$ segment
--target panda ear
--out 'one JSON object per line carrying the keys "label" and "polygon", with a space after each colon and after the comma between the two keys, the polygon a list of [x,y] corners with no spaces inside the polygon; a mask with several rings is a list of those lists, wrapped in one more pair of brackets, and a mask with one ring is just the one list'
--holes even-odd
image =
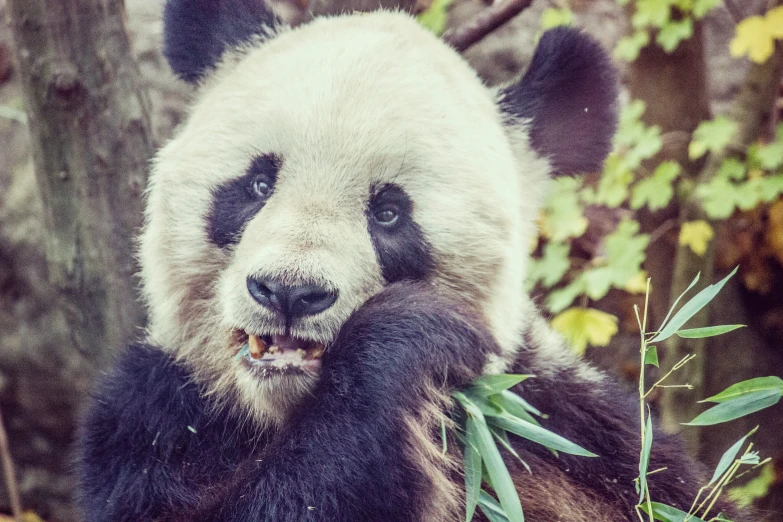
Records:
{"label": "panda ear", "polygon": [[262,38],[273,34],[280,22],[262,0],[166,0],[164,12],[164,53],[173,71],[182,79],[190,83],[196,83],[207,75],[210,70],[215,66],[226,51],[258,38]]}
{"label": "panda ear", "polygon": [[575,29],[560,27],[545,32],[541,38],[528,69],[520,81],[501,90],[498,103],[505,116],[508,125],[522,125],[528,134],[531,145],[536,152],[549,160],[556,176],[599,170],[610,150],[617,123],[617,77],[615,69],[608,55],[596,41]]}

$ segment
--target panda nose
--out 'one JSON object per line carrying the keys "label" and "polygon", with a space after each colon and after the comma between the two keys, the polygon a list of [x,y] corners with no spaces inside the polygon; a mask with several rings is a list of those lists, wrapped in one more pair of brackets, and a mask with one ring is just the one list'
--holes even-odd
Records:
{"label": "panda nose", "polygon": [[247,287],[253,298],[264,307],[278,312],[289,318],[312,315],[322,312],[332,306],[337,298],[337,292],[331,291],[316,285],[289,286],[270,279],[247,278]]}

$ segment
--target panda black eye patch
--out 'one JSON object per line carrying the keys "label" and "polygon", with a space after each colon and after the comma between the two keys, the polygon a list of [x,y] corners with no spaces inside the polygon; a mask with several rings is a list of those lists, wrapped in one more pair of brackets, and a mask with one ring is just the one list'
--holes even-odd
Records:
{"label": "panda black eye patch", "polygon": [[384,279],[389,283],[404,280],[420,280],[426,278],[431,272],[434,266],[431,249],[418,225],[413,219],[413,202],[403,189],[396,185],[389,184],[376,188],[371,195],[367,211],[368,228]]}
{"label": "panda black eye patch", "polygon": [[273,154],[264,154],[253,159],[243,176],[228,181],[213,189],[212,199],[207,219],[207,232],[209,240],[218,247],[223,248],[233,245],[239,242],[243,230],[248,221],[258,213],[272,194],[279,169],[282,163],[281,159]]}

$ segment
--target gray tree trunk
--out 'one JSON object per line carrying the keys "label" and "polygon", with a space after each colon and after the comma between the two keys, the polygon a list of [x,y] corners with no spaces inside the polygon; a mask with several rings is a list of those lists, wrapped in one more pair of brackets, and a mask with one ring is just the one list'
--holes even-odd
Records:
{"label": "gray tree trunk", "polygon": [[69,325],[74,348],[101,363],[114,349],[136,333],[144,321],[144,313],[137,299],[132,238],[141,224],[147,165],[153,151],[147,100],[139,87],[139,72],[133,59],[125,25],[124,1],[120,0],[10,0],[10,12],[32,138],[36,174],[44,208],[49,278],[60,292],[61,305]]}
{"label": "gray tree trunk", "polygon": [[[148,105],[127,35],[125,8],[122,0],[9,0],[7,8],[14,37],[44,225],[48,278],[54,290],[50,295],[47,285],[28,286],[21,275],[35,270],[19,264],[18,252],[9,254],[7,288],[29,297],[23,302],[55,301],[65,321],[28,309],[18,310],[34,333],[23,329],[0,338],[4,354],[0,375],[3,411],[7,416],[11,452],[20,464],[17,468],[24,506],[52,520],[76,521],[71,504],[73,481],[68,475],[77,410],[93,377],[108,361],[113,351],[138,334],[145,321],[136,290],[133,237],[142,222],[143,194],[148,164],[153,148]],[[48,332],[49,344],[39,341]]]}

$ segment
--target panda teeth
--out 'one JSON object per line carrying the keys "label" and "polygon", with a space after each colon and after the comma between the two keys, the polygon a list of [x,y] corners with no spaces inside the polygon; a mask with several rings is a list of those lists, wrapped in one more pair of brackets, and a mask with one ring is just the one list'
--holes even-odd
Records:
{"label": "panda teeth", "polygon": [[323,355],[324,351],[324,347],[322,344],[318,344],[309,350],[312,359],[321,359]]}
{"label": "panda teeth", "polygon": [[264,341],[255,335],[249,335],[248,341],[249,347],[249,351],[251,358],[255,359],[259,359],[269,350],[271,353],[271,350]]}

